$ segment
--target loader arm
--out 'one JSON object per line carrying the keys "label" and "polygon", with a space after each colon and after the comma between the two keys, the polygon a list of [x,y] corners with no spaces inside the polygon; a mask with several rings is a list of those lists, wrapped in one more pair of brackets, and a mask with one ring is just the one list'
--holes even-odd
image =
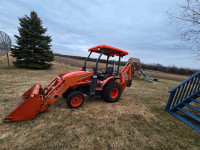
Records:
{"label": "loader arm", "polygon": [[133,65],[133,60],[134,59],[130,58],[127,63],[123,68],[121,71],[119,77],[120,75],[120,84],[122,87],[122,91],[124,90],[127,85],[128,87],[131,86],[132,76],[133,67],[132,69]]}
{"label": "loader arm", "polygon": [[42,95],[43,103],[41,107],[41,112],[42,112],[50,107],[58,98],[62,96],[62,95],[67,89],[72,88],[72,89],[77,87],[78,85],[83,84],[89,84],[92,82],[90,81],[84,81],[84,79],[86,79],[90,78],[91,75],[93,75],[93,72],[89,72],[81,71],[79,72],[77,74],[77,72],[66,74],[60,74],[56,77],[45,87],[43,91],[40,91],[44,94]]}

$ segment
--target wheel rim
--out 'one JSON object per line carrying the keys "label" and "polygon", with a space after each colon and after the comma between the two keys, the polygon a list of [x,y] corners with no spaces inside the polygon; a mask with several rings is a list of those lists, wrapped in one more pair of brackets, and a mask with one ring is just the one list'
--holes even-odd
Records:
{"label": "wheel rim", "polygon": [[81,105],[83,101],[83,99],[81,95],[77,95],[73,96],[71,100],[71,104],[73,107],[77,107]]}
{"label": "wheel rim", "polygon": [[116,98],[118,96],[119,92],[120,91],[116,88],[113,88],[111,91],[110,97],[111,95],[112,98]]}

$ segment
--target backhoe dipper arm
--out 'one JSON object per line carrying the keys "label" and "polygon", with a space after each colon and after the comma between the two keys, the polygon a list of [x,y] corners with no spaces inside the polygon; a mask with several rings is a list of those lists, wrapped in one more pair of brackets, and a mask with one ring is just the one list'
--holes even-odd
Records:
{"label": "backhoe dipper arm", "polygon": [[[122,86],[122,90],[124,90],[126,86],[128,81],[131,81],[132,71],[133,60],[134,59],[130,58],[127,63],[121,71],[120,74],[120,85]],[[128,74],[128,78],[127,76]]]}

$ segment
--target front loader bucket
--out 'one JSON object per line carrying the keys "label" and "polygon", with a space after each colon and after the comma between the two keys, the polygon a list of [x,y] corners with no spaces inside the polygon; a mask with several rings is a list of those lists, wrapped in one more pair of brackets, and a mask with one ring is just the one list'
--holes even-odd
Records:
{"label": "front loader bucket", "polygon": [[30,120],[35,118],[36,114],[38,114],[40,111],[41,106],[42,102],[42,98],[39,93],[39,91],[41,87],[41,85],[37,83],[38,84],[33,85],[28,91],[26,91],[18,101],[16,104],[5,119],[4,120],[5,122],[14,121]]}

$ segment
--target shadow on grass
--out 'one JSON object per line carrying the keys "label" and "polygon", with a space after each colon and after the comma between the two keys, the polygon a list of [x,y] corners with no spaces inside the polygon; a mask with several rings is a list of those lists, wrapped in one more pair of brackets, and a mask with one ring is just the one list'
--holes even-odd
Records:
{"label": "shadow on grass", "polygon": [[[84,96],[84,104],[88,105],[86,104],[91,103],[91,104],[94,103],[99,103],[103,104],[104,103],[108,103],[105,101],[100,97],[90,97]],[[69,108],[66,103],[66,102],[65,98],[61,97],[59,98],[55,101],[53,105],[56,107],[63,108]]]}

